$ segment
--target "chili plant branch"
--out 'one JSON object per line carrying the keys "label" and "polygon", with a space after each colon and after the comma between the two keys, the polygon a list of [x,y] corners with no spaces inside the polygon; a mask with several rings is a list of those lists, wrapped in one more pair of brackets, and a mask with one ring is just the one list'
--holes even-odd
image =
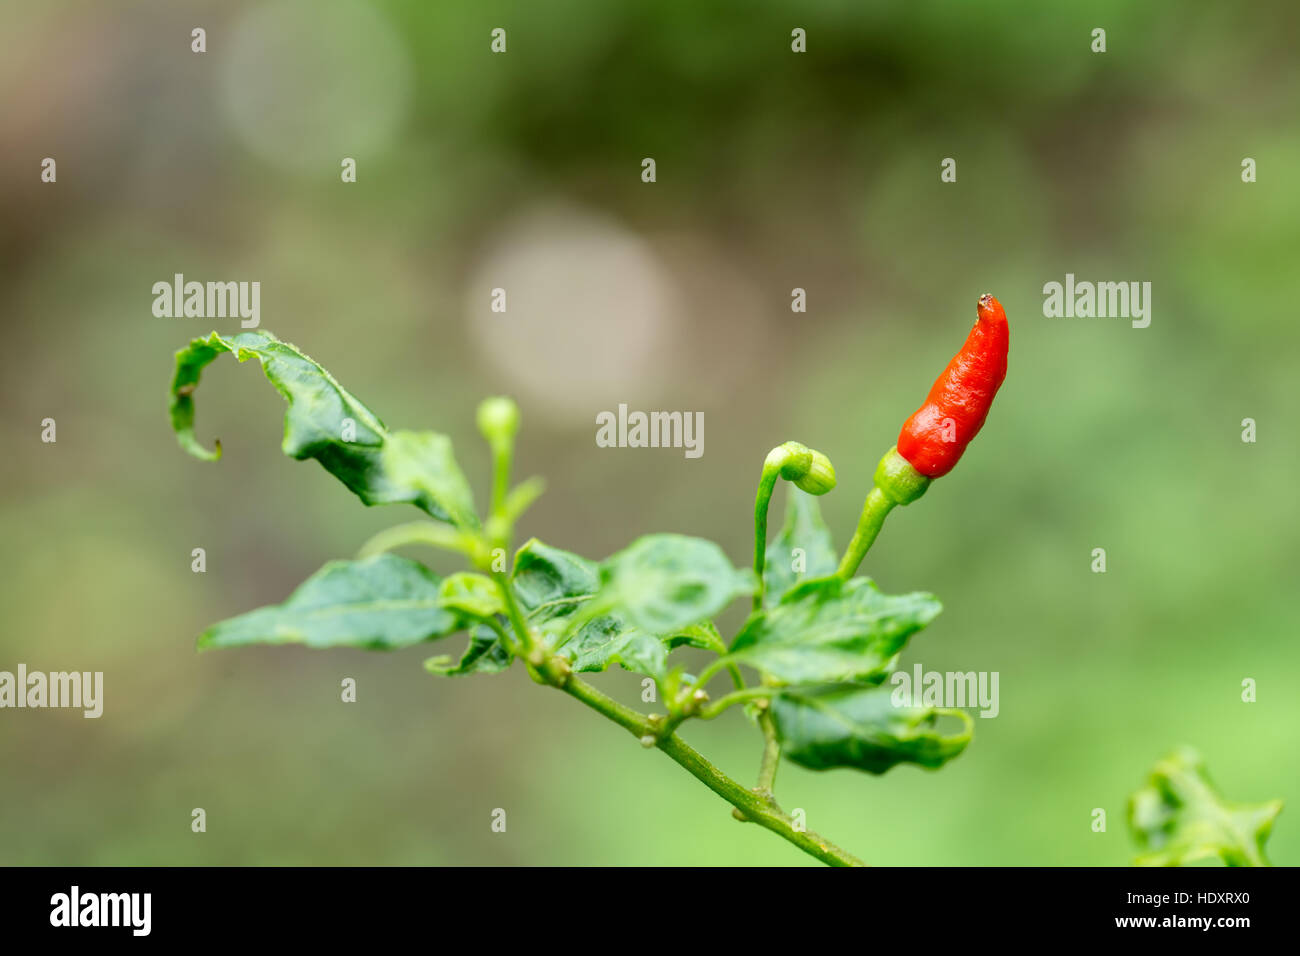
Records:
{"label": "chili plant branch", "polygon": [[866,866],[863,861],[815,833],[798,830],[793,819],[777,809],[760,795],[746,788],[719,769],[675,733],[657,739],[649,718],[617,702],[572,674],[559,688],[638,737],[644,745],[659,749],[734,807],[744,821],[757,823],[823,862],[835,866]]}
{"label": "chili plant branch", "polygon": [[759,712],[758,721],[764,736],[764,747],[758,777],[758,783],[755,789],[759,795],[771,803],[775,803],[774,789],[777,770],[779,766],[781,750],[780,744],[769,708],[765,700]]}
{"label": "chili plant branch", "polygon": [[[772,792],[782,758],[816,771],[845,766],[878,775],[903,762],[936,769],[965,750],[973,723],[965,713],[932,706],[895,707],[885,682],[907,640],[940,612],[939,600],[927,593],[884,595],[870,579],[853,577],[892,509],[919,499],[933,479],[948,473],[981,426],[1006,370],[1007,320],[995,298],[983,296],[968,338],[878,466],[853,537],[839,561],[814,499],[836,487],[835,470],[824,453],[787,441],[766,455],[755,498],[753,571],[739,570],[717,544],[686,535],[647,535],[599,563],[532,539],[507,559],[516,520],[543,490],[539,478],[509,487],[520,413],[512,400],[492,397],[480,405],[477,421],[493,455],[489,505],[482,519],[447,436],[431,431],[393,431],[312,359],[264,330],[196,339],[178,353],[169,414],[180,445],[203,461],[221,457],[198,442],[194,432],[194,395],[202,370],[222,353],[257,362],[288,403],[282,449],[294,459],[315,459],[368,505],[404,503],[425,511],[429,521],[400,525],[370,539],[357,560],[329,562],[280,605],[256,609],[210,626],[199,638],[200,647],[232,647],[260,643],[398,650],[466,631],[470,640],[458,661],[442,654],[424,661],[430,673],[451,677],[497,673],[521,659],[533,681],[562,690],[668,756],[730,804],[737,819],[756,823],[825,863],[861,866],[863,861],[803,827],[781,809]],[[678,736],[677,728],[690,718],[713,719],[738,704],[749,706],[764,737],[756,787],[747,788],[723,772]],[[648,676],[662,694],[667,714],[643,714],[616,701],[576,675],[618,666]],[[474,570],[443,576],[391,551],[412,543],[460,553]],[[751,613],[730,644],[724,642],[712,620],[735,600],[751,599]],[[792,483],[786,525],[773,543],[767,540],[770,501],[780,479]],[[667,659],[683,643],[717,655],[692,679]],[[710,703],[705,687],[725,669],[736,689]],[[964,730],[946,735],[934,727],[941,716],[962,716]],[[759,684],[747,687],[740,665],[758,672]]]}

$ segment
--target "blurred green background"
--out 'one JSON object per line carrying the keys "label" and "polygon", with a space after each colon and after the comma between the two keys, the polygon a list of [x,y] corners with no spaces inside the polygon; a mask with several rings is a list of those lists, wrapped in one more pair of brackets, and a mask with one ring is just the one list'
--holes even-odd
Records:
{"label": "blurred green background", "polygon": [[[486,457],[472,425],[478,399],[505,391],[525,410],[519,468],[551,482],[520,532],[599,558],[652,530],[703,534],[747,563],[753,490],[765,451],[791,437],[827,452],[841,480],[822,506],[842,546],[880,456],[967,332],[979,293],[996,292],[1012,321],[1011,372],[987,427],[954,474],[892,519],[863,568],[887,590],[933,589],[947,610],[905,653],[905,666],[1000,672],[1001,715],[978,722],[972,747],[939,775],[907,766],[881,777],[783,767],[777,793],[815,828],[874,864],[1127,864],[1124,802],[1155,760],[1180,742],[1198,747],[1230,800],[1287,799],[1269,850],[1275,862],[1300,863],[1300,648],[1297,644],[1296,372],[1300,237],[1300,9],[1180,3],[600,3],[305,2],[168,4],[9,3],[0,15],[0,273],[3,472],[0,669],[104,670],[104,718],[53,710],[0,712],[0,862],[34,864],[809,864],[771,834],[732,822],[723,803],[664,757],[521,673],[438,682],[420,670],[425,648],[389,655],[282,648],[196,654],[193,638],[210,622],[282,598],[309,573],[414,510],[363,507],[320,468],[279,454],[283,404],[254,366],[219,360],[197,394],[199,438],[224,440],[223,461],[199,463],[177,449],[165,415],[173,352],[191,337],[236,321],[154,318],[151,284],[172,278],[261,281],[262,326],[305,348],[393,426],[446,430],[485,498]],[[705,412],[705,454],[595,447],[594,415],[619,405]],[[1152,282],[1152,323],[1043,317],[1042,285],[1070,273],[1087,280]],[[760,740],[737,712],[685,735],[742,780],[756,769]],[[619,672],[597,681],[635,703],[637,680]],[[339,703],[341,678],[358,679],[358,703]],[[508,314],[489,311],[491,288],[507,288]],[[488,52],[492,28],[507,29],[507,54]],[[357,183],[339,182],[343,156],[358,160]],[[57,444],[39,441],[42,418],[57,419]],[[808,313],[790,312],[792,288],[807,289]],[[1089,571],[1094,547],[1107,548],[1108,573]],[[190,52],[192,27],[207,29],[207,53]],[[958,182],[940,183],[942,158],[956,158]],[[57,159],[57,184],[39,182],[45,156]],[[190,832],[192,807],[206,808],[207,833]],[[790,52],[792,28],[807,30],[807,54]],[[1092,28],[1107,29],[1107,53],[1090,52]],[[192,548],[207,549],[207,573],[190,572]],[[1258,161],[1258,183],[1241,182],[1242,158]],[[656,158],[658,182],[640,181],[642,158]],[[1258,443],[1241,442],[1244,417],[1258,421]],[[1244,678],[1258,681],[1258,703],[1240,701]],[[508,811],[507,833],[489,829],[496,807]]]}

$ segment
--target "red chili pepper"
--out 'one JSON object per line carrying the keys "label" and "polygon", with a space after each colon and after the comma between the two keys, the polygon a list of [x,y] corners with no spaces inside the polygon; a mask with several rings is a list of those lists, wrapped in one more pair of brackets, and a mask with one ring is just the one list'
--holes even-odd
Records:
{"label": "red chili pepper", "polygon": [[984,424],[991,404],[1006,375],[1009,340],[1008,324],[1001,304],[989,293],[978,300],[977,320],[965,343],[933,385],[925,402],[904,424],[897,442],[897,452],[920,473],[929,478],[936,478],[946,474],[954,467],[970,442]]}

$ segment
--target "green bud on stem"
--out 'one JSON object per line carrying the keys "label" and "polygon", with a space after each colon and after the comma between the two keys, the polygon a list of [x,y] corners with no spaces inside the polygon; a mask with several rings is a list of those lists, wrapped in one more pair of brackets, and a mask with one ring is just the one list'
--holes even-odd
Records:
{"label": "green bud on stem", "polygon": [[774,469],[782,479],[793,482],[807,474],[812,464],[812,451],[800,442],[788,441],[768,452],[764,465],[764,471],[769,473]]}
{"label": "green bud on stem", "polygon": [[489,397],[481,402],[477,411],[477,423],[492,452],[493,470],[491,513],[492,517],[502,517],[505,511],[509,486],[509,477],[513,454],[514,439],[520,425],[520,415],[518,407],[512,399],[503,396]]}
{"label": "green bud on stem", "polygon": [[477,412],[477,420],[478,428],[490,445],[494,447],[500,442],[509,443],[517,433],[520,422],[520,415],[518,407],[512,399],[502,396],[486,398],[479,406]]}
{"label": "green bud on stem", "polygon": [[812,495],[823,495],[836,487],[836,478],[833,466],[827,456],[796,441],[787,441],[773,449],[766,457],[755,502],[755,542],[753,566],[759,585],[755,593],[753,605],[755,610],[760,609],[763,595],[763,575],[765,559],[768,512],[771,497],[779,478],[794,483],[797,488]]}
{"label": "green bud on stem", "polygon": [[833,489],[837,483],[834,468],[827,456],[796,441],[788,441],[770,451],[765,461],[765,471],[777,470],[781,479],[794,483],[801,490],[814,495],[822,495]]}
{"label": "green bud on stem", "polygon": [[823,454],[814,450],[812,454],[812,462],[806,474],[795,480],[795,486],[809,494],[820,496],[832,490],[836,485],[836,476],[833,466],[828,458]]}

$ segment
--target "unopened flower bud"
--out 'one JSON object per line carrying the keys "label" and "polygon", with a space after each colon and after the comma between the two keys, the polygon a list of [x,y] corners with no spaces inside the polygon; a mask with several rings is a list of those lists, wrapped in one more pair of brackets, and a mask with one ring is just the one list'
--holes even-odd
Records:
{"label": "unopened flower bud", "polygon": [[518,430],[520,421],[520,415],[518,407],[512,399],[502,396],[488,398],[481,402],[477,411],[477,423],[480,431],[491,445],[499,441],[508,442],[514,437]]}
{"label": "unopened flower bud", "polygon": [[781,478],[787,481],[797,481],[807,474],[812,464],[812,451],[803,444],[793,441],[788,441],[773,449],[768,455],[766,462],[769,466],[777,467]]}
{"label": "unopened flower bud", "polygon": [[836,476],[832,463],[825,455],[813,449],[811,453],[811,464],[806,474],[795,480],[796,487],[812,495],[822,495],[833,489],[836,485]]}
{"label": "unopened flower bud", "polygon": [[793,483],[802,490],[813,495],[822,495],[834,488],[836,484],[835,472],[830,460],[823,454],[795,441],[788,441],[770,451],[766,461],[767,467],[779,469],[780,478]]}

